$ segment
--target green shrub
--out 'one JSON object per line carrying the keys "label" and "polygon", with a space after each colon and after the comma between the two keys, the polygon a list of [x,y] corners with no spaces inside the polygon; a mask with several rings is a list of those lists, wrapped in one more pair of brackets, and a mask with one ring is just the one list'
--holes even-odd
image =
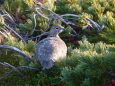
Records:
{"label": "green shrub", "polygon": [[[75,22],[77,22],[76,26],[82,27],[82,31],[79,35],[79,37],[86,35],[86,36],[90,42],[89,42],[85,40],[80,42],[79,46],[76,48],[76,44],[71,44],[73,43],[68,42],[68,39],[63,39],[67,41],[68,48],[67,59],[63,59],[62,61],[56,63],[54,67],[52,69],[48,70],[44,70],[39,63],[35,58],[34,54],[35,52],[35,44],[37,44],[33,41],[28,41],[26,45],[24,45],[22,41],[21,41],[17,38],[13,36],[8,32],[8,37],[5,43],[4,44],[10,45],[16,47],[20,49],[34,60],[34,64],[27,61],[21,56],[17,53],[13,51],[7,50],[0,50],[2,54],[0,52],[0,62],[8,62],[15,66],[23,65],[32,67],[37,68],[41,71],[37,72],[33,72],[32,70],[27,70],[25,69],[21,71],[26,75],[22,77],[21,77],[14,73],[6,78],[0,81],[0,85],[5,86],[10,86],[14,85],[19,86],[102,86],[114,79],[109,73],[114,72],[115,68],[115,45],[110,45],[115,43],[115,12],[114,7],[115,9],[115,0],[57,0],[57,2],[54,1],[56,0],[45,0],[44,2],[44,6],[52,10],[58,14],[68,14],[72,13],[75,14],[80,15],[80,18],[76,19]],[[34,6],[33,0],[5,0],[5,2],[1,7],[1,8],[6,10],[15,18],[17,25],[18,23],[18,28],[16,28],[16,31],[24,35],[28,34],[29,36],[34,26],[34,21],[33,14],[34,16],[33,10],[30,12],[26,11],[30,9]],[[102,31],[98,32],[94,30],[89,31],[89,33],[85,28],[87,24],[87,22],[83,20],[88,17],[89,18],[90,18],[101,25],[104,25],[105,27]],[[39,16],[37,16],[36,19],[37,22],[36,29],[46,31],[51,25],[49,27],[49,21]],[[60,35],[62,38],[71,35],[72,27],[68,26]],[[2,76],[4,72],[6,72],[10,70],[8,68],[0,67],[0,76]],[[2,23],[4,23],[4,19],[1,15],[4,13],[0,13],[0,24],[0,28],[4,28],[1,24]],[[51,24],[62,24],[60,21],[56,20]],[[48,14],[50,13],[40,10],[43,14]],[[32,34],[34,35],[38,35],[41,33],[36,33],[38,34]],[[73,45],[74,46],[75,49],[73,49]],[[103,41],[104,42],[99,42],[99,41]],[[94,43],[89,43],[92,42]]]}
{"label": "green shrub", "polygon": [[68,86],[101,86],[108,82],[109,81],[111,81],[112,77],[109,75],[107,74],[111,71],[115,69],[115,63],[114,65],[115,57],[114,59],[115,54],[114,52],[115,46],[113,45],[108,45],[102,42],[94,44],[92,44],[87,41],[83,41],[81,42],[80,43],[80,47],[73,50],[72,53],[72,58],[76,59],[80,62],[73,68],[69,67],[65,67],[62,72],[62,77],[63,75],[62,79],[67,85]]}
{"label": "green shrub", "polygon": [[[115,41],[114,33],[115,25],[115,19],[114,15],[115,11],[114,12],[115,4],[115,0],[61,0],[63,1],[59,0],[61,1],[57,1],[56,6],[56,10],[54,11],[60,14],[64,14],[68,13],[67,14],[71,13],[79,15],[79,14],[82,15],[86,14],[90,16],[84,16],[85,18],[87,17],[93,19],[96,23],[97,21],[100,25],[104,25],[105,26],[104,30],[103,30],[100,32],[96,33],[95,31],[87,32],[83,31],[82,35],[84,35],[85,34],[88,38],[90,42],[94,42],[94,43],[96,42],[103,41],[107,43],[114,43]],[[83,28],[84,28],[84,25],[83,24],[87,23],[85,22],[81,22],[83,21],[78,19],[77,24],[77,26],[79,26]],[[111,34],[108,34],[109,33]]]}

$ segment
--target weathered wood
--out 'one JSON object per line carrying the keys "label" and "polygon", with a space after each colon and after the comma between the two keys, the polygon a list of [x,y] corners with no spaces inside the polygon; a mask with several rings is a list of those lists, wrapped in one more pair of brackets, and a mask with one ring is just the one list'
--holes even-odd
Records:
{"label": "weathered wood", "polygon": [[18,48],[7,45],[0,45],[0,48],[9,49],[9,50],[13,50],[17,52],[22,55],[25,59],[31,62],[33,62],[33,61],[30,57],[25,54],[24,53],[24,52],[19,49]]}

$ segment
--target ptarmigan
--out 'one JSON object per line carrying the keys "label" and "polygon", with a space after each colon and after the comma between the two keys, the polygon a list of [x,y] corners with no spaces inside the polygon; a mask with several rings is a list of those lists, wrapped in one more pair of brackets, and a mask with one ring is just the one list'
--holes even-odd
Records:
{"label": "ptarmigan", "polygon": [[60,26],[56,25],[54,25],[51,29],[48,34],[49,34],[48,37],[40,41],[36,46],[36,57],[40,62],[41,66],[46,69],[49,69],[53,67],[55,62],[60,60],[61,59],[65,58],[67,53],[67,47],[63,40],[58,36],[59,33],[63,31],[64,28]]}

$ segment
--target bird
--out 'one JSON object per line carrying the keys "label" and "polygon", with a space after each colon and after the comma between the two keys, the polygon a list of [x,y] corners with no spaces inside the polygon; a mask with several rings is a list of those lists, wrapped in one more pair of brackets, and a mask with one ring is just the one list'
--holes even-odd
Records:
{"label": "bird", "polygon": [[67,51],[67,47],[64,41],[59,37],[59,33],[61,33],[64,29],[64,27],[57,25],[56,25],[52,26],[52,27],[48,33],[48,34],[47,38],[46,38],[42,40],[36,44],[36,57],[39,61],[41,65],[44,69],[49,69],[53,67],[56,61],[57,62],[61,60],[61,59],[66,58]]}

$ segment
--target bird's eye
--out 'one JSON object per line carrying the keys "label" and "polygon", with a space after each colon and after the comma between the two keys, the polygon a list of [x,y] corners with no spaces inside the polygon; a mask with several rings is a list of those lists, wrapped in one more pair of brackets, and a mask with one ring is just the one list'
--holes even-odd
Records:
{"label": "bird's eye", "polygon": [[57,27],[56,29],[58,29]]}

